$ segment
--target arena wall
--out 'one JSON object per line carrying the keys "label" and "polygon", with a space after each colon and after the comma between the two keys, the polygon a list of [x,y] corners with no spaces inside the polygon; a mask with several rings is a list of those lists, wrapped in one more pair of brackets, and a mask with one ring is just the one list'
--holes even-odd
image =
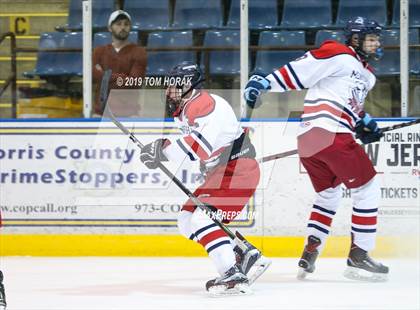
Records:
{"label": "arena wall", "polygon": [[[85,256],[95,255],[102,256],[199,256],[205,254],[201,247],[178,235],[176,224],[177,213],[187,198],[161,171],[149,170],[139,162],[139,150],[109,121],[16,121],[1,122],[0,129],[0,206],[4,225],[0,238],[0,255]],[[314,194],[308,177],[296,155],[261,164],[262,175],[259,187],[243,213],[231,226],[247,236],[269,256],[299,256],[303,245],[303,237]],[[420,126],[416,125],[387,133],[382,142],[364,146],[378,171],[382,196],[378,221],[378,243],[376,254],[382,256],[417,254],[419,229]],[[252,139],[256,146],[258,158],[296,148],[296,131],[299,124],[296,120],[273,120],[242,123],[252,129]],[[342,204],[333,223],[332,234],[324,251],[324,256],[345,256],[348,250],[351,213],[351,196],[349,191],[343,188]],[[174,138],[180,134],[173,123],[160,120],[136,121],[128,120],[123,123],[133,131],[142,142],[146,143],[162,136]],[[200,184],[198,165],[185,162],[166,164],[191,191]],[[380,119],[380,126],[389,126],[409,119]]]}

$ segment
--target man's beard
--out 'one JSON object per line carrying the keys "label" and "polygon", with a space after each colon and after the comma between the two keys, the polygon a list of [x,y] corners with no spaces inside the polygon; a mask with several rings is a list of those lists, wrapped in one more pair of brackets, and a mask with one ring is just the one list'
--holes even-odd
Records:
{"label": "man's beard", "polygon": [[118,33],[114,32],[112,34],[114,37],[115,38],[119,40],[123,41],[127,39],[129,35],[129,33],[123,30]]}

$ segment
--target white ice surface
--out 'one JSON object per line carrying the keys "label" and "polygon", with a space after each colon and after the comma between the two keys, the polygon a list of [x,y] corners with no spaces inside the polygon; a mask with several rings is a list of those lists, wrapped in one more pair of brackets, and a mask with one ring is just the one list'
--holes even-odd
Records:
{"label": "white ice surface", "polygon": [[2,257],[0,263],[0,268],[5,275],[6,292],[9,310],[90,309],[112,310],[123,309],[252,309],[335,309],[399,309],[420,309],[420,276],[418,260],[405,260],[387,259],[382,261],[390,267],[390,280],[385,283],[369,283],[347,280],[342,275],[345,265],[345,259],[337,259],[319,258],[317,264],[317,269],[311,277],[304,281],[296,280],[297,258],[275,258],[272,265],[267,271],[253,286],[254,295],[217,298],[212,298],[207,295],[204,288],[205,282],[216,275],[209,258],[79,258],[56,258]]}

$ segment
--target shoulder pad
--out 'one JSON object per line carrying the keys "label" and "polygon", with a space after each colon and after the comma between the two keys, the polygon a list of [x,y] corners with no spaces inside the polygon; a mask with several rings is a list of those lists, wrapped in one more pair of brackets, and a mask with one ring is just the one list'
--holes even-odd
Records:
{"label": "shoulder pad", "polygon": [[200,91],[199,95],[190,101],[186,107],[184,114],[186,117],[190,126],[194,125],[196,119],[202,117],[209,115],[215,108],[215,102],[214,98],[204,91]]}
{"label": "shoulder pad", "polygon": [[347,54],[356,57],[356,53],[351,49],[347,46],[336,41],[330,40],[328,40],[323,43],[319,49],[314,50],[310,51],[311,54],[314,58],[319,59],[325,59],[333,57],[338,55]]}

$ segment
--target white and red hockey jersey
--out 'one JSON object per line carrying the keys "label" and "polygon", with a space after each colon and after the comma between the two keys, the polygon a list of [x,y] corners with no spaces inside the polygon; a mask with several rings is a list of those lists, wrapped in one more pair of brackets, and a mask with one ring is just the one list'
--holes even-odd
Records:
{"label": "white and red hockey jersey", "polygon": [[191,161],[200,160],[211,165],[211,163],[217,164],[217,160],[219,156],[227,146],[231,145],[232,142],[241,136],[244,131],[236,117],[233,110],[228,102],[220,97],[202,90],[199,91],[195,90],[193,96],[185,105],[179,116],[175,117],[175,122],[182,132],[183,137],[171,142],[163,151],[165,156],[171,161],[183,161],[187,156]]}
{"label": "white and red hockey jersey", "polygon": [[359,57],[353,48],[334,41],[327,41],[318,49],[310,51],[299,58],[274,71],[266,77],[271,83],[271,91],[279,92],[308,89],[304,102],[304,109],[298,135],[302,134],[314,127],[322,128],[332,132],[348,133],[353,131],[356,122],[359,118],[358,113],[363,110],[364,101],[369,91],[374,86],[376,79],[370,66]]}

